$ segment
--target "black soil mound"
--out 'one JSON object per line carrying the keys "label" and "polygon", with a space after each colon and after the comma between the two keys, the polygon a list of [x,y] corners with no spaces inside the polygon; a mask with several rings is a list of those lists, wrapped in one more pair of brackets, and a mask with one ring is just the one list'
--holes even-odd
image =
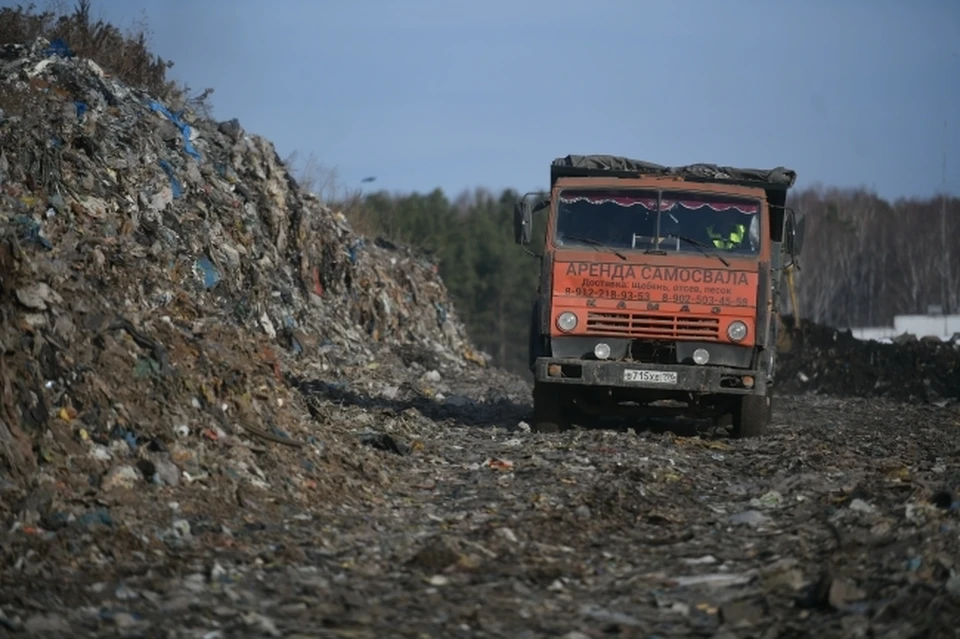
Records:
{"label": "black soil mound", "polygon": [[948,342],[932,339],[920,339],[907,335],[896,338],[893,343],[859,340],[848,330],[841,330],[804,320],[798,324],[788,317],[785,321],[785,330],[780,343],[780,353],[777,371],[778,390],[783,393],[813,392],[841,396],[888,397],[896,400],[935,402],[960,398],[960,340],[954,339]]}

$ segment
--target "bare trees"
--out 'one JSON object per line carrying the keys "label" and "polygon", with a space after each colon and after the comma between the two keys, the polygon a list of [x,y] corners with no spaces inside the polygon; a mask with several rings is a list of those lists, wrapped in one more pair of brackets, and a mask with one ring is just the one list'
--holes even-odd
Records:
{"label": "bare trees", "polygon": [[[801,269],[797,277],[800,314],[817,322],[838,326],[887,325],[896,314],[925,312],[928,306],[938,304],[954,309],[960,293],[957,289],[960,261],[958,254],[960,223],[960,198],[945,198],[946,235],[942,235],[940,198],[899,200],[891,204],[864,190],[818,189],[797,192],[791,203],[808,220]],[[944,245],[948,251],[944,261]],[[950,269],[945,272],[945,260]]]}

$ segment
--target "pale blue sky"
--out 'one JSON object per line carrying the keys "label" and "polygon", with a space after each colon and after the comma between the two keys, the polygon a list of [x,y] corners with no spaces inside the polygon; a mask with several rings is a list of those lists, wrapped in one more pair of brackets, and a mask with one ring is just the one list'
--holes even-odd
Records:
{"label": "pale blue sky", "polygon": [[800,185],[868,186],[884,197],[932,194],[940,189],[943,152],[947,154],[947,190],[960,194],[960,0],[483,0],[270,0],[94,0],[94,12],[123,27],[146,11],[157,54],[175,61],[174,76],[199,89],[212,85],[217,118],[237,117],[246,129],[272,139],[283,157],[295,149],[335,168],[350,187],[367,175],[378,177],[371,187],[399,191],[427,191],[439,186],[451,195],[471,187],[534,189],[546,184],[551,159],[570,153],[616,153],[667,164],[701,161],[764,167],[782,165],[798,170]]}

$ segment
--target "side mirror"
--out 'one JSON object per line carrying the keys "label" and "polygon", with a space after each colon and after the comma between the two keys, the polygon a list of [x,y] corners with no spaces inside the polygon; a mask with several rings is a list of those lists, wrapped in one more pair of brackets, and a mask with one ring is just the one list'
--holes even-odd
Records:
{"label": "side mirror", "polygon": [[799,219],[794,225],[793,250],[794,256],[799,256],[802,250],[806,218],[805,216]]}
{"label": "side mirror", "polygon": [[795,218],[792,210],[788,210],[784,220],[783,241],[783,245],[788,255],[792,257],[795,256],[796,227],[795,222]]}
{"label": "side mirror", "polygon": [[533,222],[532,217],[532,208],[530,203],[527,199],[523,199],[516,204],[514,212],[514,222],[515,242],[521,245],[525,245],[530,243],[532,239]]}

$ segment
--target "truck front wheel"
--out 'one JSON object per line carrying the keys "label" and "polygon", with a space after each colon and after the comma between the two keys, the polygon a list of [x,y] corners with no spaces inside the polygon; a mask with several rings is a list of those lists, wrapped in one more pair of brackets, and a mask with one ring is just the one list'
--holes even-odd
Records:
{"label": "truck front wheel", "polygon": [[764,395],[745,395],[734,404],[732,435],[737,438],[743,438],[758,437],[763,435],[771,418],[771,392]]}
{"label": "truck front wheel", "polygon": [[546,344],[546,340],[540,331],[540,302],[535,302],[532,308],[529,331],[528,350],[528,367],[532,372],[535,368],[536,360],[540,357],[548,355]]}
{"label": "truck front wheel", "polygon": [[568,409],[567,403],[564,397],[562,385],[546,383],[536,381],[533,390],[534,409],[533,422],[531,428],[532,432],[560,432],[570,429],[570,422],[566,409]]}

